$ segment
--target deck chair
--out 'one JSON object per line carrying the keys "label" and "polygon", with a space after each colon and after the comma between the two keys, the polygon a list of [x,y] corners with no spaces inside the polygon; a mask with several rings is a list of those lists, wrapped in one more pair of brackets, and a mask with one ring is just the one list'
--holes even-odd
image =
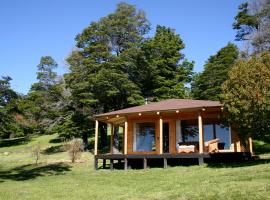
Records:
{"label": "deck chair", "polygon": [[220,151],[218,149],[218,145],[219,139],[212,139],[214,140],[210,140],[206,142],[205,141],[205,145],[204,148],[205,146],[205,151],[208,152],[216,152]]}

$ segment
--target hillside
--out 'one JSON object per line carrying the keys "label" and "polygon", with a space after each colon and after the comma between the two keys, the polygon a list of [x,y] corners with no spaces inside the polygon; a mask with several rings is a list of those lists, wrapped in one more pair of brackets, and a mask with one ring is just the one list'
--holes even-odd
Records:
{"label": "hillside", "polygon": [[[157,199],[224,199],[270,199],[270,154],[266,154],[262,155],[263,160],[239,164],[229,164],[194,166],[187,166],[171,167],[167,169],[157,168],[145,170],[116,170],[112,171],[108,170],[93,170],[93,157],[91,153],[83,153],[81,158],[76,164],[71,164],[67,152],[63,151],[61,147],[63,144],[57,139],[57,135],[44,135],[26,140],[22,139],[15,141],[6,141],[1,143],[0,152],[0,199],[16,200],[21,199],[100,199]],[[33,145],[37,144],[39,142],[43,151],[39,165],[35,165],[35,160],[31,153]]]}

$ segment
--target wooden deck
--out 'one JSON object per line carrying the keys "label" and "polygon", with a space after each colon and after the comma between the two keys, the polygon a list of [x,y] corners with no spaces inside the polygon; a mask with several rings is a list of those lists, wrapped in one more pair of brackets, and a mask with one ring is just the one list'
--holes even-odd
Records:
{"label": "wooden deck", "polygon": [[114,168],[114,161],[118,161],[118,163],[122,163],[123,162],[124,167],[123,167],[125,170],[130,168],[129,162],[131,161],[138,160],[142,161],[143,165],[142,165],[145,170],[148,166],[148,162],[153,161],[151,160],[161,161],[163,165],[163,168],[167,168],[168,164],[168,160],[178,160],[182,159],[189,160],[197,160],[199,165],[202,165],[205,161],[214,161],[218,162],[231,161],[236,161],[247,160],[251,158],[251,154],[248,152],[237,152],[223,153],[219,152],[221,153],[204,153],[202,154],[198,153],[194,153],[164,154],[149,154],[145,155],[141,154],[130,154],[126,155],[122,154],[101,154],[95,155],[94,164],[94,166],[96,170],[99,168],[98,164],[100,159],[101,161],[102,159],[102,168],[106,168],[106,161],[109,160],[110,164],[110,169],[113,170]]}

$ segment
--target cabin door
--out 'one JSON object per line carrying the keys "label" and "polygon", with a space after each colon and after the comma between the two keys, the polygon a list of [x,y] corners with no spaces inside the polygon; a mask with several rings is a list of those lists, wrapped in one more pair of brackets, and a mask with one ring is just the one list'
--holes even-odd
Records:
{"label": "cabin door", "polygon": [[169,124],[170,123],[167,122],[163,123],[163,153],[169,153]]}

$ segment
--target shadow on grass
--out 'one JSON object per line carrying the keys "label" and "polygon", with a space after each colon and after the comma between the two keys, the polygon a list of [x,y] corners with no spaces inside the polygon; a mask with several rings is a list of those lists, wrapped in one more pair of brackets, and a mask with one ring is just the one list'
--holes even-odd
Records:
{"label": "shadow on grass", "polygon": [[42,154],[50,155],[56,153],[64,152],[65,150],[64,146],[62,145],[56,145],[58,146],[53,146],[49,147],[42,151]]}
{"label": "shadow on grass", "polygon": [[60,143],[64,140],[60,138],[55,138],[50,140],[49,139],[49,143]]}
{"label": "shadow on grass", "polygon": [[26,144],[31,141],[31,138],[29,137],[19,137],[21,138],[8,139],[0,140],[0,148],[3,147],[7,147],[19,145]]}
{"label": "shadow on grass", "polygon": [[24,180],[34,179],[38,177],[44,176],[59,175],[63,174],[67,171],[70,171],[71,166],[67,164],[61,163],[55,163],[57,164],[39,165],[32,165],[34,164],[25,165],[18,167],[5,171],[0,171],[0,179],[5,180],[26,181]]}
{"label": "shadow on grass", "polygon": [[207,165],[208,167],[215,168],[231,168],[253,166],[257,165],[268,164],[270,163],[270,159],[260,159],[256,160],[243,161],[235,162],[223,162],[225,163],[219,162],[208,162]]}

